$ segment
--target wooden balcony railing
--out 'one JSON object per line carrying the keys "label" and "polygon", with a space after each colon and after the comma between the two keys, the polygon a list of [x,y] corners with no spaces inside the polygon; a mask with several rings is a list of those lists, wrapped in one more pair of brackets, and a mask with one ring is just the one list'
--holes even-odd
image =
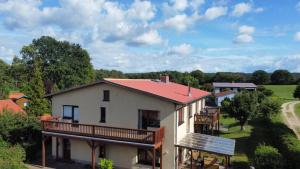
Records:
{"label": "wooden balcony railing", "polygon": [[194,123],[197,124],[213,124],[217,122],[218,122],[219,119],[219,115],[216,111],[215,113],[201,114],[195,114],[194,119]]}
{"label": "wooden balcony railing", "polygon": [[132,142],[137,143],[152,144],[156,144],[160,142],[161,142],[164,137],[164,127],[160,128],[155,131],[144,130],[138,129],[134,129],[114,127],[101,126],[76,123],[71,123],[55,121],[42,121],[42,130],[45,131],[58,133],[74,135],[81,136],[85,136],[98,138],[102,138],[121,141]]}

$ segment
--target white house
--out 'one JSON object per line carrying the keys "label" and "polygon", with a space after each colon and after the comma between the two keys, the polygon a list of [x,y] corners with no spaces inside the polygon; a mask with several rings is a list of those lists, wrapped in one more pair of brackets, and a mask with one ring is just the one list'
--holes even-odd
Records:
{"label": "white house", "polygon": [[215,103],[217,106],[221,106],[222,101],[227,98],[231,100],[234,96],[235,96],[236,92],[231,90],[226,90],[228,91],[225,91],[214,94],[215,98]]}
{"label": "white house", "polygon": [[222,92],[226,90],[231,90],[235,92],[240,92],[242,90],[255,91],[257,87],[255,84],[251,83],[237,83],[231,82],[233,83],[223,82],[213,82],[213,91],[214,93],[218,93]]}

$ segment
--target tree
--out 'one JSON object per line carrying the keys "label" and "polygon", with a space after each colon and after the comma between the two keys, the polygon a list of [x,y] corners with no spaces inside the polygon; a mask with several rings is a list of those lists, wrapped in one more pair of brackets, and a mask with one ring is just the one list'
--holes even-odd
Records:
{"label": "tree", "polygon": [[293,97],[296,98],[300,99],[300,85],[297,85],[296,89],[294,90]]}
{"label": "tree", "polygon": [[42,75],[40,66],[40,62],[37,58],[36,61],[35,60],[34,65],[32,75],[32,79],[29,83],[29,90],[27,93],[30,99],[29,101],[29,105],[27,109],[27,112],[32,115],[38,116],[44,114],[44,113],[48,113],[50,112],[49,108],[49,104],[47,100],[44,98],[45,92],[44,84],[42,79]]}
{"label": "tree", "polygon": [[283,84],[291,84],[293,81],[293,77],[291,73],[287,70],[277,70],[273,72],[271,76],[271,80],[272,84],[282,85]]}
{"label": "tree", "polygon": [[256,93],[252,92],[244,91],[241,92],[236,94],[231,103],[231,108],[230,115],[238,120],[242,131],[243,129],[244,131],[244,126],[245,124],[251,116],[254,116],[257,110],[258,100]]}
{"label": "tree", "polygon": [[277,114],[279,113],[281,109],[280,104],[278,101],[270,99],[271,98],[266,98],[260,103],[259,108],[258,114],[259,113],[265,118],[270,118],[271,116],[272,115]]}
{"label": "tree", "polygon": [[[94,74],[92,65],[90,62],[90,57],[87,51],[77,44],[73,44],[66,41],[58,41],[51,37],[43,36],[38,39],[34,39],[31,44],[23,47],[21,51],[22,58],[26,65],[26,70],[32,70],[34,65],[33,65],[35,60],[38,59],[41,61],[41,67],[42,79],[44,83],[48,80],[48,84],[57,85],[59,89],[68,88],[77,85],[88,83],[92,81],[94,77]],[[47,87],[50,91],[46,91],[47,93],[51,91],[52,87]]]}
{"label": "tree", "polygon": [[269,75],[268,73],[262,70],[258,70],[254,72],[253,73],[251,79],[252,82],[258,85],[266,84],[269,83],[270,80]]}
{"label": "tree", "polygon": [[201,86],[204,82],[204,75],[202,71],[200,70],[195,70],[191,72],[190,71],[190,75],[197,79],[200,85],[201,83]]}
{"label": "tree", "polygon": [[239,73],[223,72],[217,72],[214,77],[214,82],[243,82],[245,81],[245,77],[243,76]]}

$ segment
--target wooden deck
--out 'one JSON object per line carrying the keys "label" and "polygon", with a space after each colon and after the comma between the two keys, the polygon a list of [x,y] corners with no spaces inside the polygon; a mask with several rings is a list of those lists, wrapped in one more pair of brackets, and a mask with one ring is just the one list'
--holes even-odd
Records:
{"label": "wooden deck", "polygon": [[83,124],[77,123],[71,123],[56,121],[42,121],[42,130],[44,131],[56,133],[76,135],[79,136],[84,136],[91,137],[108,139],[122,141],[138,143],[149,144],[156,144],[161,143],[164,136],[164,128],[160,128],[155,131],[136,129],[123,128],[92,125]]}

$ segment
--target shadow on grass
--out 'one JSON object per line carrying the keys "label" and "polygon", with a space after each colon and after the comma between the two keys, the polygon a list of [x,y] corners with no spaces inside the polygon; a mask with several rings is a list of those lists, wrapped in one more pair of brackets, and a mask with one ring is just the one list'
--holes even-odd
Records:
{"label": "shadow on grass", "polygon": [[248,162],[244,161],[240,161],[236,162],[238,161],[233,161],[232,163],[232,167],[235,169],[249,169],[250,168]]}

